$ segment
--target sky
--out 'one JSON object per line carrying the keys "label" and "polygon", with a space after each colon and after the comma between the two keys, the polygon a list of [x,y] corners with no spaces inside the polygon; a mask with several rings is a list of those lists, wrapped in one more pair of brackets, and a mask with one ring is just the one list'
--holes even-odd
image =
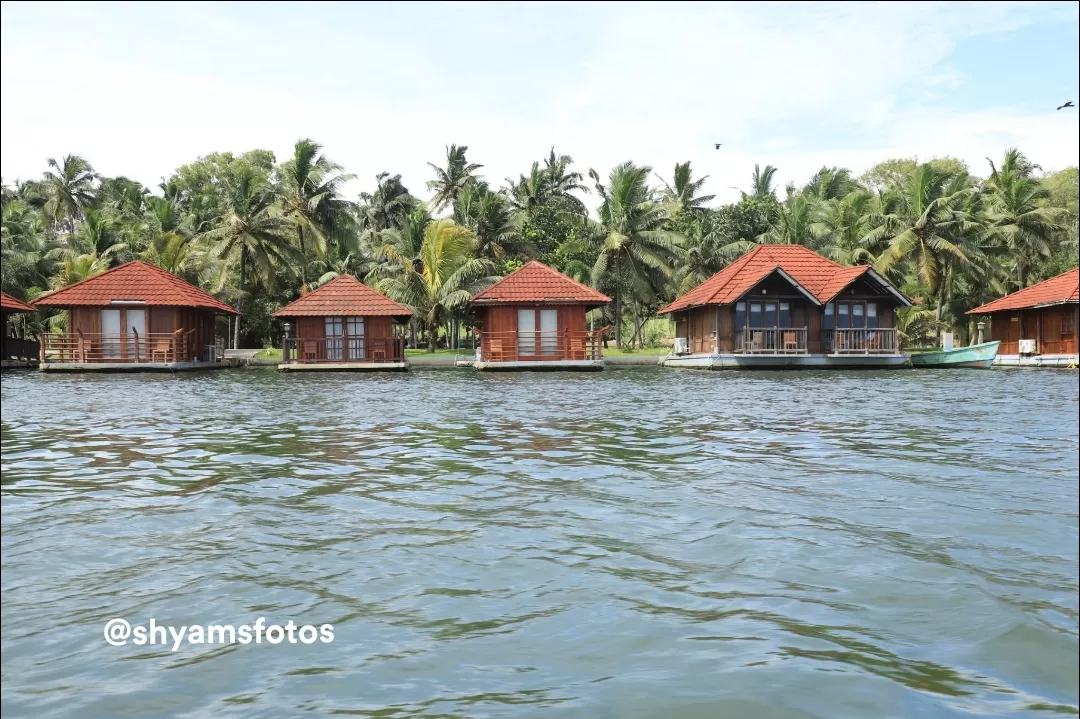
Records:
{"label": "sky", "polygon": [[443,164],[447,144],[468,145],[468,157],[493,186],[525,172],[551,149],[571,155],[579,172],[595,168],[603,177],[624,160],[651,166],[659,176],[669,180],[675,163],[688,160],[717,204],[737,200],[756,164],[777,166],[777,185],[804,184],[822,165],[847,167],[859,174],[885,158],[958,156],[977,174],[1016,145],[1047,172],[1078,163],[1080,128],[1077,109],[1054,110],[1068,99],[1080,106],[1078,3],[672,3],[356,3],[251,3],[43,4],[0,4],[0,171],[5,183],[39,177],[49,158],[79,153],[104,175],[129,177],[154,187],[178,167],[210,152],[270,149],[283,161],[298,138],[314,138],[329,157],[357,176],[349,193],[373,189],[377,172],[399,173],[415,195],[428,198],[429,162]]}

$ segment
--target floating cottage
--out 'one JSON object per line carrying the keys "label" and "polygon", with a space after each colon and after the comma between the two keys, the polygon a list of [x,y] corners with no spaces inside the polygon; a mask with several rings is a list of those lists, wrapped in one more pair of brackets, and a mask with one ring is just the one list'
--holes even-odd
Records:
{"label": "floating cottage", "polygon": [[0,360],[3,368],[29,367],[32,360],[36,360],[39,355],[39,347],[37,343],[13,336],[12,329],[9,322],[10,315],[16,313],[32,313],[37,311],[35,307],[5,293],[0,293],[0,316],[2,316],[3,329],[2,348],[0,348]]}
{"label": "floating cottage", "polygon": [[610,298],[536,260],[531,261],[473,297],[470,303],[470,309],[478,327],[479,344],[473,367],[478,370],[601,370],[604,366],[602,351],[602,330],[589,330],[586,323],[586,311],[609,304]]}
{"label": "floating cottage", "polygon": [[848,368],[857,367],[880,368],[905,366],[908,356],[900,354],[896,326],[896,310],[913,303],[870,266],[845,267],[799,245],[761,245],[659,311],[673,316],[677,328],[674,351],[660,362],[663,366],[706,369],[783,367]]}
{"label": "floating cottage", "polygon": [[1080,270],[1074,269],[1055,277],[1023,289],[971,310],[966,314],[990,317],[990,338],[1001,342],[998,353],[994,361],[994,366],[1075,366],[1078,362],[1077,324],[1080,319]]}
{"label": "floating cottage", "polygon": [[68,311],[67,332],[40,335],[40,369],[44,371],[179,371],[221,367],[215,337],[216,315],[238,315],[237,311],[218,299],[165,270],[136,260],[59,290],[37,297],[36,307],[62,308]]}
{"label": "floating cottage", "polygon": [[342,275],[273,313],[272,317],[292,319],[296,321],[296,336],[292,338],[288,324],[283,342],[283,357],[277,369],[285,371],[318,370],[405,370],[409,367],[404,354],[404,338],[394,334],[394,326],[408,321],[413,314],[409,308],[391,300],[350,275]]}

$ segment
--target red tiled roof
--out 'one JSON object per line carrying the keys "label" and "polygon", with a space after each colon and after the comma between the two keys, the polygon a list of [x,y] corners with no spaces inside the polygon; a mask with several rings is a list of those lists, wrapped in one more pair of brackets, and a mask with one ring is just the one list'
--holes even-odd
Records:
{"label": "red tiled roof", "polygon": [[272,317],[317,316],[398,316],[407,317],[413,314],[409,308],[391,300],[375,290],[365,285],[351,275],[343,274],[273,313]]}
{"label": "red tiled roof", "polygon": [[472,298],[472,302],[486,305],[509,303],[556,304],[583,304],[597,306],[611,302],[610,298],[594,289],[572,279],[536,260],[531,260],[524,265]]}
{"label": "red tiled roof", "polygon": [[151,306],[193,307],[212,311],[216,313],[238,314],[236,310],[213,296],[163,269],[138,261],[133,261],[39,297],[34,302],[40,307],[108,306],[115,301],[136,301]]}
{"label": "red tiled roof", "polygon": [[875,279],[887,285],[887,281],[879,276],[868,266],[847,267],[834,262],[801,245],[775,245],[766,244],[754,248],[733,263],[660,310],[661,315],[695,306],[732,303],[765,278],[779,269],[803,290],[822,304],[829,302],[856,279],[867,273],[873,274]]}
{"label": "red tiled roof", "polygon": [[33,312],[37,311],[35,307],[24,302],[5,293],[0,293],[0,309],[6,312]]}
{"label": "red tiled roof", "polygon": [[968,311],[967,314],[987,314],[1002,311],[1026,309],[1055,304],[1076,303],[1080,300],[1080,269],[1073,269],[1060,275],[1020,290]]}

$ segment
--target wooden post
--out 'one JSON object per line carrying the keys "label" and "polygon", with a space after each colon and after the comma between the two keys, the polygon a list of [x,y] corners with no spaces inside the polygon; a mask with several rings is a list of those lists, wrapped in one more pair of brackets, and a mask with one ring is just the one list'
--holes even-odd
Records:
{"label": "wooden post", "polygon": [[45,333],[42,333],[39,337],[39,363],[44,364],[46,360],[46,342]]}
{"label": "wooden post", "polygon": [[135,362],[138,363],[140,362],[139,337],[137,330],[136,330],[133,325],[132,330],[135,340]]}
{"label": "wooden post", "polygon": [[83,333],[80,328],[76,330],[77,336],[77,357],[79,362],[86,362]]}

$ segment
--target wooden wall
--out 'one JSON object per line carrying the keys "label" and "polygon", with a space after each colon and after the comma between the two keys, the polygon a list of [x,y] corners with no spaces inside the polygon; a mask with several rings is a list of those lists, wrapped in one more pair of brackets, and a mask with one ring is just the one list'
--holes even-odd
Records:
{"label": "wooden wall", "polygon": [[484,356],[490,356],[490,340],[494,337],[501,339],[504,354],[515,351],[516,334],[518,327],[518,309],[558,309],[558,331],[561,337],[564,332],[583,333],[587,331],[586,316],[587,310],[585,305],[576,305],[564,304],[547,306],[535,305],[507,305],[483,306],[474,308],[473,314],[481,325],[481,350]]}
{"label": "wooden wall", "polygon": [[[1019,339],[1038,339],[1038,354],[1074,354],[1078,352],[1077,332],[1076,327],[1080,318],[1079,305],[1069,304],[1020,311],[996,313],[990,316],[990,339],[1002,341],[998,354],[1006,355],[1019,354]],[[1062,331],[1067,329],[1071,318],[1072,332]]]}
{"label": "wooden wall", "polygon": [[[391,340],[393,336],[393,319],[389,316],[364,316],[365,358],[349,357],[350,360],[370,359],[372,353],[372,343],[368,340]],[[325,339],[325,316],[302,316],[295,318],[296,324],[296,338],[301,339],[314,339],[321,340]],[[317,356],[319,360],[326,360],[326,344],[320,341],[317,345]],[[343,332],[346,326],[346,318],[342,317]]]}
{"label": "wooden wall", "polygon": [[[128,329],[127,316],[127,309],[140,309],[146,311],[146,334],[170,334],[182,329],[185,334],[190,330],[196,330],[187,338],[189,358],[198,357],[205,360],[205,347],[215,343],[215,314],[209,311],[185,307],[165,307],[85,306],[70,308],[68,334],[76,334],[79,330],[85,335],[100,335],[102,331],[101,320],[101,310],[106,309],[120,310],[121,328]],[[126,356],[127,349],[125,345],[120,352]],[[91,343],[98,341],[91,337]]]}

